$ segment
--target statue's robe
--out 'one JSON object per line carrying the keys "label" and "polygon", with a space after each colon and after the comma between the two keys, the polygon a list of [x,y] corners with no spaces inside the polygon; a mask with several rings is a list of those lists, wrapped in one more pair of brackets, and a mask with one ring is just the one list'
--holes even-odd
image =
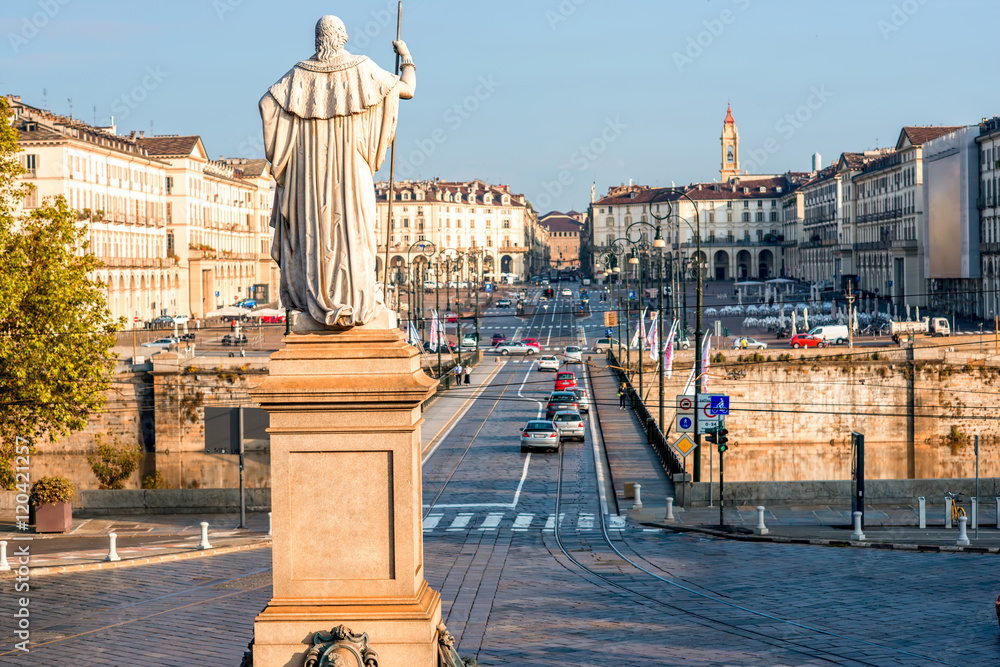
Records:
{"label": "statue's robe", "polygon": [[399,78],[384,71],[366,57],[342,53],[326,64],[313,59],[299,63],[268,90],[259,104],[263,125],[265,151],[277,184],[270,225],[274,228],[271,256],[280,266],[280,296],[284,307],[308,313],[315,321],[328,326],[355,326],[373,321],[384,300],[376,282],[377,212],[373,176],[384,160],[395,133],[399,98]]}

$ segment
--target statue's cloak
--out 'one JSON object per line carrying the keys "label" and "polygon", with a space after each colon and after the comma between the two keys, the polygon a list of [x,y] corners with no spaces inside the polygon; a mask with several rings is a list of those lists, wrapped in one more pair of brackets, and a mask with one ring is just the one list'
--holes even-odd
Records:
{"label": "statue's cloak", "polygon": [[286,308],[307,312],[315,321],[332,326],[351,326],[369,323],[383,297],[376,284],[377,214],[373,177],[385,158],[395,132],[399,100],[398,77],[384,71],[366,57],[343,53],[327,63],[313,59],[300,62],[271,87],[259,103],[263,126],[265,152],[277,184],[271,220],[274,231],[271,254],[281,271],[280,297]]}

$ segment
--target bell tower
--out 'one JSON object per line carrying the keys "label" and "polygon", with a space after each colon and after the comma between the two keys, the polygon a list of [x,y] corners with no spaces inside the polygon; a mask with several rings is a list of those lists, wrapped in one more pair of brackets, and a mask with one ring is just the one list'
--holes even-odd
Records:
{"label": "bell tower", "polygon": [[731,105],[727,105],[727,115],[725,119],[721,137],[722,151],[722,160],[720,172],[722,182],[728,182],[730,178],[739,175],[740,171],[739,164],[739,138],[737,128],[731,110]]}

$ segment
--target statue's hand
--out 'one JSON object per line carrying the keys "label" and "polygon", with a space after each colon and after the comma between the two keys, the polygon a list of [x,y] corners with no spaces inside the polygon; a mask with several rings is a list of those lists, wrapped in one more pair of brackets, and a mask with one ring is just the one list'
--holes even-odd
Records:
{"label": "statue's hand", "polygon": [[395,52],[402,58],[410,57],[410,53],[404,41],[401,40],[392,42]]}

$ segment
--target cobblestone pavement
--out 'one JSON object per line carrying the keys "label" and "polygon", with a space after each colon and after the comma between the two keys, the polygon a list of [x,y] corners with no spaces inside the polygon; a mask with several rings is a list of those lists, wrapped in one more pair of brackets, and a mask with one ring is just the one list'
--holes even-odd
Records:
{"label": "cobblestone pavement", "polygon": [[[994,555],[917,553],[749,543],[645,528],[614,515],[603,517],[597,494],[596,465],[607,465],[589,430],[584,443],[564,443],[560,488],[560,454],[518,452],[518,427],[535,414],[551,383],[551,374],[542,379],[530,360],[510,359],[424,467],[424,542],[427,579],[441,593],[445,618],[464,656],[476,656],[481,665],[700,665],[1000,665],[1000,636],[992,610],[997,591]],[[32,654],[13,653],[14,580],[1,581],[0,665],[236,665],[251,635],[253,619],[270,597],[270,550],[264,548],[192,561],[118,570],[44,576],[31,581]],[[548,326],[577,334],[557,313],[540,311],[520,335],[547,335]],[[602,518],[610,528],[605,541]]]}

